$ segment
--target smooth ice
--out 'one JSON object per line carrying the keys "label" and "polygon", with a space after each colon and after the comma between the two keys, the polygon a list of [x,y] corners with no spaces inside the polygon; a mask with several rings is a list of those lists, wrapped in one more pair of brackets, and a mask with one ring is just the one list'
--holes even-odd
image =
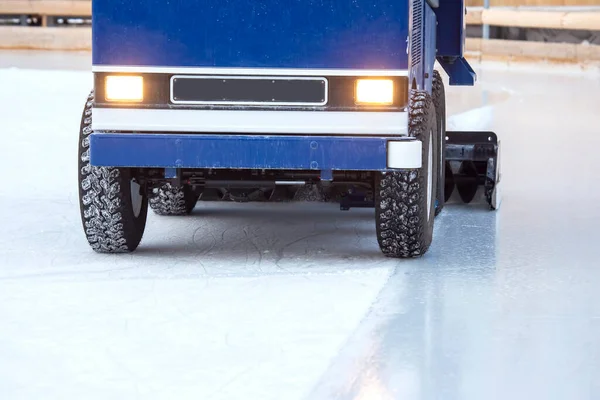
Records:
{"label": "smooth ice", "polygon": [[600,398],[600,207],[597,150],[600,146],[600,74],[596,71],[576,72],[550,67],[507,68],[497,65],[478,67],[479,79],[476,88],[448,87],[449,129],[495,130],[502,141],[502,209],[493,213],[478,205],[450,204],[436,221],[434,243],[425,258],[407,261],[387,259],[378,251],[372,210],[339,211],[334,205],[244,204],[200,204],[190,217],[160,218],[150,213],[146,233],[136,254],[99,256],[90,250],[82,233],[77,200],[77,135],[81,110],[92,80],[81,55],[59,58],[33,54],[0,53],[0,169],[4,172],[0,198],[0,399],[369,399],[487,399],[548,399],[583,400]]}

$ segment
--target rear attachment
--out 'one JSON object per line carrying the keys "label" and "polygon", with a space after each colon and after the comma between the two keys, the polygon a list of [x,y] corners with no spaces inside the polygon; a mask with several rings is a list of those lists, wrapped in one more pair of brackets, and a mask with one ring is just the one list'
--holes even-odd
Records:
{"label": "rear attachment", "polygon": [[455,187],[462,202],[470,203],[482,196],[491,209],[495,210],[499,208],[501,199],[499,188],[500,178],[500,144],[495,133],[491,132],[475,132],[447,131],[446,136],[446,166],[445,199],[446,203],[452,197]]}

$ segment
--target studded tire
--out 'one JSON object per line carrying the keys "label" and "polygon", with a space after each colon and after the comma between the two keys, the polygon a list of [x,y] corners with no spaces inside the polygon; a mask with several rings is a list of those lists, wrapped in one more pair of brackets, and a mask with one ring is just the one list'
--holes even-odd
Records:
{"label": "studded tire", "polygon": [[158,215],[168,216],[169,215],[186,215],[191,213],[197,203],[199,196],[195,194],[189,185],[184,185],[180,187],[174,186],[169,183],[165,183],[160,186],[153,188],[149,196],[149,204],[154,213]]}
{"label": "studded tire", "polygon": [[409,107],[409,135],[422,141],[422,168],[395,171],[382,173],[376,177],[375,203],[377,239],[381,250],[387,257],[404,258],[419,257],[426,253],[432,241],[437,180],[437,171],[439,159],[435,109],[431,96],[426,92],[411,89]]}
{"label": "studded tire", "polygon": [[143,186],[139,185],[128,168],[98,167],[90,166],[89,145],[89,137],[92,132],[92,107],[94,99],[93,90],[88,97],[81,120],[79,140],[78,163],[78,178],[80,209],[83,228],[88,242],[94,251],[101,253],[125,253],[134,251],[138,246],[144,233],[147,215],[148,201],[147,196],[143,191]]}
{"label": "studded tire", "polygon": [[445,201],[445,173],[446,169],[445,152],[446,120],[445,93],[444,84],[441,75],[436,69],[433,74],[433,80],[432,95],[436,113],[437,128],[439,133],[439,138],[438,143],[440,147],[440,161],[438,165],[437,194],[436,198],[435,213],[436,216],[440,214],[443,209]]}

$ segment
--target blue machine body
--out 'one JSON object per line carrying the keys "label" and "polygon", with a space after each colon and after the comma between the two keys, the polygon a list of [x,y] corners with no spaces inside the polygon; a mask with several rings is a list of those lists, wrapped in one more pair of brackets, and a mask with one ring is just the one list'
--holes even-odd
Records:
{"label": "blue machine body", "polygon": [[462,55],[464,51],[465,30],[466,18],[466,8],[463,0],[444,0],[439,2],[439,7],[434,9],[438,20],[437,27],[437,56],[441,57],[445,56],[454,57]]}
{"label": "blue machine body", "polygon": [[142,0],[93,0],[93,62],[95,66],[130,66],[281,68],[407,69],[408,0],[212,0],[190,1]]}
{"label": "blue machine body", "polygon": [[[441,0],[438,8],[432,8],[427,0],[215,0],[189,1],[147,0],[94,0],[92,4],[93,67],[104,72],[129,67],[128,73],[136,73],[136,68],[174,69],[191,67],[217,69],[221,68],[268,69],[279,68],[317,70],[407,70],[411,86],[431,92],[434,63],[437,59],[450,76],[450,84],[473,85],[476,76],[463,57],[464,29],[464,0]],[[379,137],[288,135],[252,135],[168,132],[142,133],[124,132],[94,132],[90,139],[91,165],[105,166],[162,167],[169,171],[175,168],[259,168],[383,171],[387,169],[386,160],[388,140],[400,138]]]}
{"label": "blue machine body", "polygon": [[411,0],[409,4],[411,5],[409,16],[409,76],[413,87],[420,90],[425,90],[431,94],[432,88],[432,81],[434,65],[436,58],[436,14],[425,0]]}
{"label": "blue machine body", "polygon": [[476,78],[475,73],[467,62],[463,57],[465,40],[466,8],[463,0],[444,0],[439,2],[439,7],[434,9],[437,19],[436,46],[436,58],[449,76],[451,85],[463,85],[470,86],[474,85]]}

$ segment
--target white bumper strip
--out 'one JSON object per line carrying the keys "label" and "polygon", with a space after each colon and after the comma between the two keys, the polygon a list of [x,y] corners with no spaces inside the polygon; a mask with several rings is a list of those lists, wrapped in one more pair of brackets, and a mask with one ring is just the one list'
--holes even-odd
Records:
{"label": "white bumper strip", "polygon": [[407,135],[407,113],[401,112],[341,112],[319,111],[249,111],[227,110],[153,110],[122,108],[93,108],[92,129],[99,131],[109,130],[116,131],[168,132],[243,133],[311,134],[403,135]]}
{"label": "white bumper strip", "polygon": [[422,167],[422,142],[417,140],[412,140],[410,141],[406,140],[404,141],[392,141],[388,142],[388,168],[401,169],[417,169]]}

